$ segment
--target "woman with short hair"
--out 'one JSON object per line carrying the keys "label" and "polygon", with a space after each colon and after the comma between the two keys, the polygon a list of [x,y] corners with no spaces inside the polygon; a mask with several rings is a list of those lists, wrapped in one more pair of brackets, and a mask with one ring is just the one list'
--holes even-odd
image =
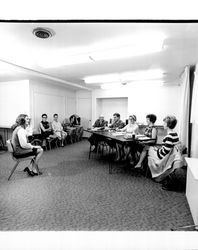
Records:
{"label": "woman with short hair", "polygon": [[[132,134],[137,134],[139,129],[139,127],[135,120],[137,120],[136,115],[130,115],[128,121],[128,123],[124,128],[115,130],[118,131],[124,132]],[[123,145],[119,143],[116,143],[117,156],[115,160],[116,161],[120,161],[121,159],[126,160],[128,158],[130,151],[131,148],[127,146],[125,147],[123,147]]]}
{"label": "woman with short hair", "polygon": [[[145,145],[144,143],[140,143],[136,145],[136,151],[141,152],[140,157],[138,162],[135,166],[135,168],[142,168],[142,163],[144,160],[148,152],[149,148],[150,145],[154,143],[156,142],[157,138],[157,130],[154,125],[157,119],[156,115],[152,114],[148,114],[146,117],[146,121],[148,125],[145,129],[144,131],[144,135],[152,139],[152,141],[150,142],[148,141],[147,143],[149,144]],[[134,160],[133,158],[130,163],[133,164]],[[153,139],[155,139],[155,140],[153,143]]]}
{"label": "woman with short hair", "polygon": [[174,131],[174,129],[177,123],[177,120],[175,116],[167,116],[163,119],[164,125],[163,123],[164,129],[168,130],[167,131],[167,135],[163,138],[163,143],[161,147],[160,148],[154,147],[150,147],[149,152],[149,156],[154,156],[157,160],[162,159],[168,154],[169,154],[173,147],[177,144],[178,144],[179,140],[178,134]]}

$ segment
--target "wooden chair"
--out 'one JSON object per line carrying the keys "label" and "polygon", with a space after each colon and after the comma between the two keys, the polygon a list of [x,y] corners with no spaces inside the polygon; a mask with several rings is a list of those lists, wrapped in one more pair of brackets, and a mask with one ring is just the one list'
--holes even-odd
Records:
{"label": "wooden chair", "polygon": [[30,165],[31,164],[35,161],[35,156],[30,156],[23,158],[16,158],[14,155],[14,149],[11,141],[10,139],[6,141],[6,143],[8,150],[11,155],[13,160],[16,162],[14,166],[11,171],[10,176],[9,174],[8,181],[9,181],[15,170],[19,164],[20,162],[25,161],[30,161]]}

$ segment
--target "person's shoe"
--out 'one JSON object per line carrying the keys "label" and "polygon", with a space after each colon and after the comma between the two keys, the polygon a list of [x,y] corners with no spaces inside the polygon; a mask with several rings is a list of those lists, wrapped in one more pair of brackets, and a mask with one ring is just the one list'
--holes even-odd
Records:
{"label": "person's shoe", "polygon": [[120,157],[118,157],[113,161],[118,162],[121,160]]}
{"label": "person's shoe", "polygon": [[29,176],[33,177],[35,175],[31,172],[33,171],[30,171],[30,170],[27,166],[24,170],[24,172],[27,172]]}
{"label": "person's shoe", "polygon": [[171,186],[167,185],[163,184],[165,185],[162,185],[162,189],[166,191],[173,191],[173,188]]}
{"label": "person's shoe", "polygon": [[142,167],[142,165],[141,164],[137,164],[133,167],[136,169],[141,169]]}
{"label": "person's shoe", "polygon": [[126,161],[128,157],[128,155],[123,155],[125,156],[121,159],[124,161]]}
{"label": "person's shoe", "polygon": [[94,152],[96,153],[97,151],[97,147],[96,147],[91,151]]}
{"label": "person's shoe", "polygon": [[33,175],[38,176],[38,173],[33,171],[32,170]]}
{"label": "person's shoe", "polygon": [[134,163],[135,165],[134,161],[131,160],[129,163],[129,164],[133,169],[134,167]]}

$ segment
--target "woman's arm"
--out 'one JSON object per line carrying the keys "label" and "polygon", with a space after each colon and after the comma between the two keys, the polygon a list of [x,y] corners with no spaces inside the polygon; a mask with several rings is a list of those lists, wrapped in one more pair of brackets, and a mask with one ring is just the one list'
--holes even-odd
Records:
{"label": "woman's arm", "polygon": [[43,123],[40,123],[40,127],[43,132],[50,131],[51,130],[50,126],[48,129],[45,129],[43,125],[41,124]]}
{"label": "woman's arm", "polygon": [[125,132],[127,129],[128,125],[127,125],[123,128],[121,128],[116,131],[118,131]]}
{"label": "woman's arm", "polygon": [[164,143],[161,148],[158,149],[157,153],[159,158],[161,159],[169,153],[174,146],[173,141],[172,143],[172,138],[170,136],[166,136],[163,140]]}
{"label": "woman's arm", "polygon": [[26,131],[22,128],[20,129],[19,129],[17,133],[19,141],[21,147],[25,149],[31,149],[34,147],[29,143],[27,142]]}
{"label": "woman's arm", "polygon": [[138,134],[139,132],[139,127],[136,123],[136,128],[134,130],[135,134]]}
{"label": "woman's arm", "polygon": [[153,128],[152,131],[152,139],[156,139],[157,137],[157,132],[156,128]]}

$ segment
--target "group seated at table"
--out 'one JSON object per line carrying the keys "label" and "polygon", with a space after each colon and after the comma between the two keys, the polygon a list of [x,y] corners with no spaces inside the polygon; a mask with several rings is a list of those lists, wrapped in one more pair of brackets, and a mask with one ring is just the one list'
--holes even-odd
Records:
{"label": "group seated at table", "polygon": [[[130,165],[132,165],[134,169],[139,169],[143,170],[144,166],[144,159],[148,159],[148,166],[150,170],[152,178],[154,178],[161,181],[169,175],[174,169],[183,165],[182,156],[181,158],[182,152],[181,148],[178,135],[174,130],[177,123],[177,120],[175,116],[166,116],[163,120],[164,124],[163,125],[165,130],[167,130],[167,135],[163,139],[162,145],[156,145],[157,139],[157,130],[155,124],[157,117],[153,114],[148,114],[146,117],[147,126],[144,131],[144,135],[151,140],[149,140],[142,142],[138,140],[135,140],[131,147],[125,146],[121,143],[114,141],[116,150],[116,156],[115,161],[125,160],[130,159]],[[120,118],[119,114],[115,113],[114,116],[114,121],[112,125],[107,128],[114,128],[118,132],[124,132],[134,134],[139,134],[138,126],[136,122],[136,116],[134,115],[129,116],[129,121],[128,125],[124,126]],[[90,143],[96,147],[101,139],[100,135],[92,134],[90,138],[88,139]],[[94,129],[96,123],[99,129],[101,125],[106,131],[106,124],[104,121],[104,116],[100,116],[91,129]],[[173,166],[175,162],[177,167]],[[120,125],[123,128],[119,128]],[[98,122],[101,120],[101,123]]]}

